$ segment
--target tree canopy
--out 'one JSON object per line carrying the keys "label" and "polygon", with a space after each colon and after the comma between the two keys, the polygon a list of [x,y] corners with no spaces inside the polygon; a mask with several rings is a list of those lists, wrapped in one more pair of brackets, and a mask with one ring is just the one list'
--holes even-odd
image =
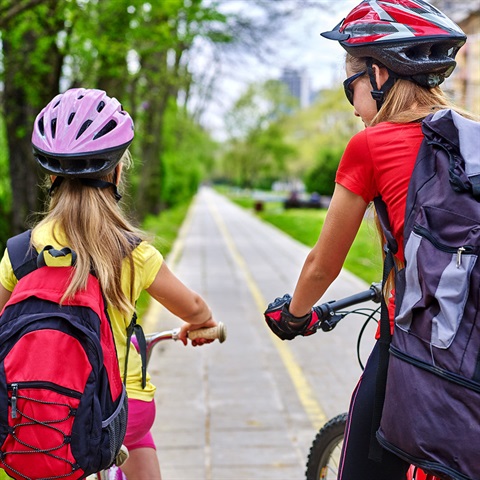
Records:
{"label": "tree canopy", "polygon": [[[120,100],[132,115],[136,126],[136,138],[131,148],[137,164],[130,176],[132,210],[140,220],[150,213],[156,213],[194,192],[213,157],[216,145],[198,122],[199,113],[191,110],[192,94],[208,96],[211,83],[200,85],[201,79],[212,78],[213,64],[206,65],[203,78],[189,68],[200,41],[210,46],[217,59],[229,52],[258,52],[261,45],[268,49],[268,38],[279,31],[281,21],[294,15],[299,6],[308,7],[309,1],[271,0],[255,0],[253,8],[233,8],[237,2],[226,0],[163,0],[159,2],[134,0],[0,0],[1,67],[0,76],[3,87],[1,105],[6,145],[0,144],[7,151],[0,154],[0,170],[9,172],[10,184],[2,180],[0,184],[2,227],[9,234],[24,230],[26,218],[41,209],[45,194],[39,186],[41,176],[32,157],[30,139],[33,120],[42,107],[60,91],[79,86],[103,89]],[[6,232],[1,230],[0,237],[5,238]]]}

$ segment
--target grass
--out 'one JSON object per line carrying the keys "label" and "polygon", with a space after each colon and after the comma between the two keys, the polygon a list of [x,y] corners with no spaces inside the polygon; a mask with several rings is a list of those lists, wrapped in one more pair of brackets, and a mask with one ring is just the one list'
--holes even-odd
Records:
{"label": "grass", "polygon": [[[263,220],[270,223],[308,247],[313,247],[317,240],[326,215],[326,210],[320,209],[291,209],[285,210],[281,202],[264,202],[262,211],[255,213]],[[346,269],[369,283],[381,280],[382,272],[382,260],[376,228],[372,219],[366,218],[363,222],[344,264]],[[231,195],[222,190],[221,194],[227,194],[229,198],[241,207],[255,211],[254,207],[256,202],[251,196]]]}

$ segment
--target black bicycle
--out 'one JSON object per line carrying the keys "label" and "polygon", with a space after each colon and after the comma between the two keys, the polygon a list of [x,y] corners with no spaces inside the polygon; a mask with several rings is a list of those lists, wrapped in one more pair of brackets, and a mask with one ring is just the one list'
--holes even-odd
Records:
{"label": "black bicycle", "polygon": [[[318,432],[311,446],[306,466],[306,480],[337,480],[345,429],[347,421],[347,413],[342,413],[329,420]],[[375,283],[367,290],[339,300],[325,303],[317,307],[321,322],[320,329],[327,332],[332,330],[345,316],[354,314],[361,316],[365,319],[358,336],[357,345],[357,357],[361,368],[364,368],[360,352],[361,341],[367,325],[371,322],[378,322],[377,318],[381,306],[374,308],[366,307],[350,309],[352,307],[370,301],[380,303],[382,293],[381,284]]]}

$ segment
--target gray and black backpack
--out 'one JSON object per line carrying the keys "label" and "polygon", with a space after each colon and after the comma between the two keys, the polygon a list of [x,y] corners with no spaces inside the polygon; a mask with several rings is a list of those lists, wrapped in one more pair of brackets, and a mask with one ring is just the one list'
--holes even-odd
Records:
{"label": "gray and black backpack", "polygon": [[[440,477],[464,480],[480,480],[480,265],[478,258],[480,251],[480,123],[469,120],[450,110],[441,110],[427,117],[422,124],[424,139],[419,152],[409,186],[406,207],[404,235],[405,267],[396,272],[396,308],[394,334],[390,344],[390,330],[386,313],[382,315],[381,342],[385,356],[386,386],[378,385],[381,422],[374,427],[379,444],[412,464]],[[390,233],[385,206],[381,200],[376,200],[377,211],[387,239],[384,279],[393,266],[393,256],[397,247]]]}

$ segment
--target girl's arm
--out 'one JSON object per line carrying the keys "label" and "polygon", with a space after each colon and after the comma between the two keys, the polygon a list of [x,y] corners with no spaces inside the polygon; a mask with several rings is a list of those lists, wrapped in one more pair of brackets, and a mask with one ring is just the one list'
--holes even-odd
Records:
{"label": "girl's arm", "polygon": [[[175,276],[164,262],[160,268],[154,281],[147,290],[152,297],[159,302],[172,313],[186,322],[180,329],[179,338],[185,345],[188,331],[206,327],[215,327],[217,323],[213,320],[210,308],[200,295],[190,289],[185,285]],[[200,345],[204,343],[210,343],[210,341],[201,339],[192,340],[193,345]]]}
{"label": "girl's arm", "polygon": [[349,250],[357,233],[366,210],[367,204],[362,197],[337,184],[327,214],[324,225],[317,242],[307,257],[298,280],[289,309],[290,313],[295,316],[300,317],[307,314],[339,274]]}

